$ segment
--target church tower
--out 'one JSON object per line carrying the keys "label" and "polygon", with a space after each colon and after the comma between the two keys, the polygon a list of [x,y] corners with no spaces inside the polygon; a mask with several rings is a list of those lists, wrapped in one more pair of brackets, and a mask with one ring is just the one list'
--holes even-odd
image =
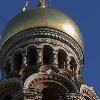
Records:
{"label": "church tower", "polygon": [[6,27],[3,33],[3,35],[0,44],[0,66],[2,66],[3,78],[0,82],[0,100],[99,100],[94,90],[90,87],[84,84],[81,74],[83,66],[84,60],[83,43],[80,31],[78,27],[74,22],[74,21],[67,16],[63,13],[57,10],[50,8],[46,7],[45,2],[45,0],[39,0],[39,2],[36,8],[34,9],[28,9],[28,5],[29,1],[27,0],[23,10],[24,11],[20,13],[11,20]]}

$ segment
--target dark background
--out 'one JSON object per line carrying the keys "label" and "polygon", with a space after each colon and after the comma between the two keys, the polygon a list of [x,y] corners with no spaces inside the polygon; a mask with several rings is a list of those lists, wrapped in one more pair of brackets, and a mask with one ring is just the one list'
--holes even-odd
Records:
{"label": "dark background", "polygon": [[[59,10],[63,12],[74,20],[79,27],[83,36],[84,42],[84,47],[85,63],[83,69],[83,73],[82,71],[83,78],[86,84],[90,85],[90,86],[94,87],[94,88],[98,95],[100,95],[100,68],[99,64],[100,60],[100,0],[47,0],[47,5],[51,7]],[[5,26],[12,17],[16,15],[20,12],[21,12],[24,4],[25,4],[25,0],[0,0],[0,34],[2,37],[2,32]],[[30,2],[29,6],[34,8],[37,3],[37,0],[30,0]],[[0,74],[0,78],[2,77]]]}

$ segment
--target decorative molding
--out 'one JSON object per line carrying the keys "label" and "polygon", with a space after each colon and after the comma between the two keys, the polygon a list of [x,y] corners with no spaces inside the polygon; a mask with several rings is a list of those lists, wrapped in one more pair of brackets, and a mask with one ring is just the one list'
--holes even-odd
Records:
{"label": "decorative molding", "polygon": [[80,93],[84,96],[86,96],[92,100],[99,100],[98,96],[97,96],[95,91],[94,91],[93,87],[90,87],[84,84],[82,84],[80,88]]}

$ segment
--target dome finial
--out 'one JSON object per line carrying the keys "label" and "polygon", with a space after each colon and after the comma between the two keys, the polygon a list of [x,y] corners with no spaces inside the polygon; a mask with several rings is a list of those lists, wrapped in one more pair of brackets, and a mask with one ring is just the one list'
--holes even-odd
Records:
{"label": "dome finial", "polygon": [[24,12],[27,8],[29,1],[30,0],[26,0],[25,4],[23,8],[23,10]]}
{"label": "dome finial", "polygon": [[45,8],[46,7],[45,0],[39,0],[38,7],[43,8]]}

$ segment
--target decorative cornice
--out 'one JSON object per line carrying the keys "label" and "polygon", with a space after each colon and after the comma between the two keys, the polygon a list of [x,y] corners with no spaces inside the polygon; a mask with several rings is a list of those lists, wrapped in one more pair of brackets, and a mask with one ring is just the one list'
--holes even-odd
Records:
{"label": "decorative cornice", "polygon": [[[8,54],[8,50],[10,52],[11,50],[19,44],[23,44],[25,45],[29,43],[30,42],[35,43],[39,43],[40,41],[40,43],[44,41],[45,42],[46,42],[46,38],[51,39],[57,40],[65,44],[66,45],[67,45],[74,51],[77,56],[79,60],[80,66],[84,65],[83,64],[83,53],[81,48],[78,44],[73,38],[66,34],[62,32],[58,31],[54,29],[44,28],[37,28],[33,29],[29,29],[19,33],[14,36],[8,40],[2,48],[1,51],[0,55],[0,59],[1,63],[5,62],[3,61],[7,54]],[[56,43],[52,41],[54,45]],[[42,39],[43,41],[40,40]]]}

